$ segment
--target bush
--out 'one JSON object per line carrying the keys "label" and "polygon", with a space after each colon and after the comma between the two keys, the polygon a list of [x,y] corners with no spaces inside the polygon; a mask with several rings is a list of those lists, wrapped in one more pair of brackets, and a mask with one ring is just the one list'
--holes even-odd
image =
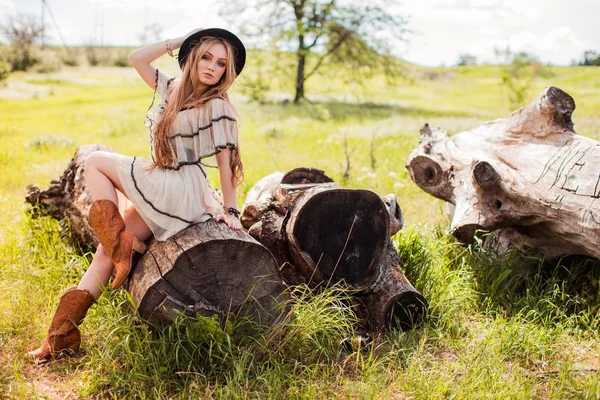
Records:
{"label": "bush", "polygon": [[114,59],[113,64],[114,66],[119,67],[128,67],[131,65],[128,58],[127,54],[120,54]]}
{"label": "bush", "polygon": [[11,49],[8,60],[13,71],[26,71],[34,65],[38,63],[39,59],[33,50],[35,40],[43,33],[43,26],[39,24],[36,16],[28,14],[20,14],[9,18],[0,25],[0,30],[11,44]]}
{"label": "bush", "polygon": [[4,82],[8,77],[9,76],[11,71],[9,63],[5,61],[0,60],[0,83],[4,83]]}
{"label": "bush", "polygon": [[9,56],[9,62],[11,66],[12,71],[26,71],[40,62],[39,57],[29,48],[24,48],[12,47]]}
{"label": "bush", "polygon": [[66,53],[62,55],[61,60],[62,63],[67,66],[74,67],[79,66],[80,62],[78,58],[78,53],[76,49],[70,48],[68,49],[67,49]]}

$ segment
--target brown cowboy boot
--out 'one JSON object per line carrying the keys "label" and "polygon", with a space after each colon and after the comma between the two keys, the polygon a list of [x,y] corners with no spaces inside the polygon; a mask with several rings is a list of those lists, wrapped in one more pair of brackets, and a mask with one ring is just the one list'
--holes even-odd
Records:
{"label": "brown cowboy boot", "polygon": [[78,327],[85,317],[88,310],[95,301],[94,297],[86,290],[78,289],[74,286],[66,290],[60,299],[49,329],[47,336],[41,346],[35,350],[27,353],[33,359],[43,359],[48,360],[59,353],[67,351],[71,354],[76,354],[79,350],[81,339]]}
{"label": "brown cowboy boot", "polygon": [[123,282],[127,277],[131,269],[132,264],[133,252],[144,253],[146,247],[144,243],[132,232],[125,230],[125,224],[116,204],[110,200],[102,199],[94,202],[89,212],[89,217],[90,223],[105,251],[112,259],[115,269],[115,277],[112,283],[112,289],[116,289],[121,286]]}

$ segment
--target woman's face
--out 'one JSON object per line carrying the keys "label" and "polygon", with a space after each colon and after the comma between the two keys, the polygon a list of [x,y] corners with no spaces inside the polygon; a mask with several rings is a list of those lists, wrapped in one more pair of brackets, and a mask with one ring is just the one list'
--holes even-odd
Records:
{"label": "woman's face", "polygon": [[220,43],[215,43],[207,49],[197,66],[197,70],[200,81],[203,84],[207,87],[218,83],[226,69],[227,58],[227,52],[225,46]]}

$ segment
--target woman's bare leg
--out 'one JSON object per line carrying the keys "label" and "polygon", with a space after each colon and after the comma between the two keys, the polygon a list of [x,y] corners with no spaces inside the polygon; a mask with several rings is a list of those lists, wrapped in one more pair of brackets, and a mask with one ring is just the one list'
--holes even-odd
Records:
{"label": "woman's bare leg", "polygon": [[[96,151],[87,156],[85,163],[85,170],[88,190],[93,200],[109,199],[118,205],[117,190],[124,194],[124,191],[116,170],[116,161],[112,153],[101,151]],[[106,285],[110,279],[113,267],[113,262],[103,249],[102,245],[99,245],[90,266],[79,283],[78,288],[88,290],[96,299],[101,295],[102,287]],[[152,235],[150,230],[133,205],[125,210],[124,219],[126,229],[134,233],[140,240],[145,241]]]}
{"label": "woman's bare leg", "polygon": [[118,197],[116,191],[117,190],[124,194],[124,192],[116,170],[116,161],[113,153],[102,151],[94,151],[87,156],[85,163],[85,171],[88,191],[93,200],[107,199],[112,201],[118,205]]}
{"label": "woman's bare leg", "polygon": [[[99,245],[95,253],[91,264],[78,285],[78,289],[84,289],[89,291],[95,299],[99,298],[102,292],[102,288],[107,285],[112,273],[113,265],[111,258],[105,252],[101,244]],[[134,206],[129,206],[125,212],[124,219],[127,230],[133,232],[140,240],[145,241],[150,237],[152,233],[137,211]]]}

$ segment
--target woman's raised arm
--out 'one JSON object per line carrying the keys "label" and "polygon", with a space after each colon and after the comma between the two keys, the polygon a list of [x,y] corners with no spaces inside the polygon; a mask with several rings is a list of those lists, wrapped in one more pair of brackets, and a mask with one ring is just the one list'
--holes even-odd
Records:
{"label": "woman's raised arm", "polygon": [[156,68],[150,64],[168,51],[168,42],[172,51],[180,48],[186,38],[190,35],[203,28],[199,28],[190,32],[186,35],[172,39],[159,42],[145,46],[134,51],[129,56],[129,60],[140,76],[153,90],[155,86]]}

